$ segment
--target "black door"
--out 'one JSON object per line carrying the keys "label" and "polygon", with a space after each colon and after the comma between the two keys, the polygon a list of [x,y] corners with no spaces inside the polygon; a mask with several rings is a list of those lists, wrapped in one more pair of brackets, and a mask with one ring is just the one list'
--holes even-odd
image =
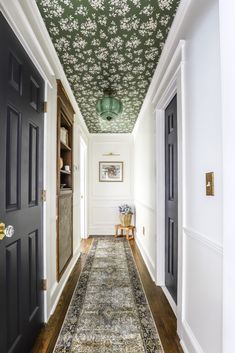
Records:
{"label": "black door", "polygon": [[178,167],[177,158],[177,96],[175,96],[165,110],[165,284],[176,304],[177,302],[177,274],[178,252],[178,182],[177,171]]}
{"label": "black door", "polygon": [[[42,322],[42,293],[40,289],[40,281],[42,269],[42,203],[40,197],[40,192],[43,186],[43,119],[42,104],[44,96],[44,82],[30,60],[1,13],[0,14],[0,223],[4,223],[6,228],[6,236],[0,242],[0,353],[28,353]],[[5,226],[1,224],[0,239]],[[14,226],[14,235],[12,231]]]}

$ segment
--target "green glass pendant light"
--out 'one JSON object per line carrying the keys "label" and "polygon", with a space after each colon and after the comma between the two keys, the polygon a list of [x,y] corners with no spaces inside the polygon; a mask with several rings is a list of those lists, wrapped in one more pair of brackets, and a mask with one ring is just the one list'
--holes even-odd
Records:
{"label": "green glass pendant light", "polygon": [[114,97],[113,96],[113,92],[111,88],[109,88],[104,90],[104,95],[102,98],[98,99],[96,106],[96,112],[98,116],[104,120],[110,121],[116,118],[122,113],[123,109],[122,102],[118,99]]}

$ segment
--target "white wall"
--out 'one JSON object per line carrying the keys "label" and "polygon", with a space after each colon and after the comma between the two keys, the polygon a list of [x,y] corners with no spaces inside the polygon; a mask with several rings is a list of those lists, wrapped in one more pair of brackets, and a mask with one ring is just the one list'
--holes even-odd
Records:
{"label": "white wall", "polygon": [[[183,85],[186,99],[183,107],[186,121],[184,127],[185,141],[184,203],[183,233],[178,236],[184,239],[183,256],[184,260],[183,279],[183,288],[182,329],[179,333],[186,352],[222,353],[222,201],[222,132],[221,109],[220,72],[219,21],[218,0],[182,1],[181,10],[188,3],[185,19],[182,13],[176,18],[175,25],[170,34],[168,42],[164,52],[164,60],[161,60],[151,85],[134,132],[135,187],[134,196],[137,207],[137,240],[143,255],[149,263],[149,268],[155,275],[156,269],[154,249],[156,240],[154,224],[157,210],[154,209],[154,203],[150,193],[154,191],[153,183],[154,177],[154,162],[155,157],[154,144],[155,137],[153,108],[151,106],[151,99],[158,88],[180,39],[184,39],[186,43],[185,75]],[[205,197],[205,174],[209,171],[215,171],[215,197]],[[140,232],[143,225],[152,232],[144,237]],[[145,174],[141,169],[145,164]],[[149,160],[146,163],[146,150]]]}
{"label": "white wall", "polygon": [[[131,134],[91,134],[90,137],[88,158],[89,162],[89,216],[89,235],[107,235],[114,234],[114,225],[120,222],[118,218],[118,207],[122,202],[133,203],[133,161],[132,157],[133,147],[133,139]],[[123,161],[124,175],[123,182],[99,182],[99,161]],[[117,156],[103,156],[109,153],[120,154]]]}
{"label": "white wall", "polygon": [[222,93],[223,147],[223,186],[224,190],[223,205],[223,214],[224,218],[223,227],[223,247],[224,251],[223,264],[223,353],[229,353],[234,351],[234,333],[235,311],[234,301],[235,295],[235,255],[234,257],[235,241],[234,203],[235,195],[234,181],[235,167],[235,160],[233,156],[235,149],[235,140],[233,134],[235,127],[235,107],[234,103],[235,81],[235,43],[234,39],[235,27],[235,4],[234,0],[220,0],[220,22],[221,62],[222,86]]}
{"label": "white wall", "polygon": [[136,208],[136,240],[147,265],[152,278],[155,278],[155,238],[156,240],[155,231],[156,226],[155,223],[155,182],[156,184],[155,175],[155,128],[154,113],[151,105],[149,104],[144,112],[144,117],[138,123],[138,128],[134,135],[134,173],[135,177],[134,182],[134,200]]}

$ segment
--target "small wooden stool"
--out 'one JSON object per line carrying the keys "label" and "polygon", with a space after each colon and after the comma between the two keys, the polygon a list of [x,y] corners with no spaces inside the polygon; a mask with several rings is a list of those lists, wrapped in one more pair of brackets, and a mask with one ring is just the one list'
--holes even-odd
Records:
{"label": "small wooden stool", "polygon": [[[116,224],[118,225],[115,225],[115,238],[118,237],[118,233],[120,229],[122,237],[123,235],[123,230],[127,231],[126,232],[126,239],[129,240],[134,239],[134,236],[135,226],[129,225],[131,226],[124,226],[120,224]],[[132,236],[129,236],[129,232],[131,231],[132,232]]]}

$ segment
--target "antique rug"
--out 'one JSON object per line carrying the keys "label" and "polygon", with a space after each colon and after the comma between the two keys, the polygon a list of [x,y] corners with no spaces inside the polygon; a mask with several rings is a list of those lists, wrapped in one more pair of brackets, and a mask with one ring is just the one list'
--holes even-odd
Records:
{"label": "antique rug", "polygon": [[87,255],[87,259],[81,274],[71,302],[55,348],[53,353],[164,353],[160,340],[136,267],[129,242],[122,238],[116,239],[110,237],[94,238],[91,249]]}

